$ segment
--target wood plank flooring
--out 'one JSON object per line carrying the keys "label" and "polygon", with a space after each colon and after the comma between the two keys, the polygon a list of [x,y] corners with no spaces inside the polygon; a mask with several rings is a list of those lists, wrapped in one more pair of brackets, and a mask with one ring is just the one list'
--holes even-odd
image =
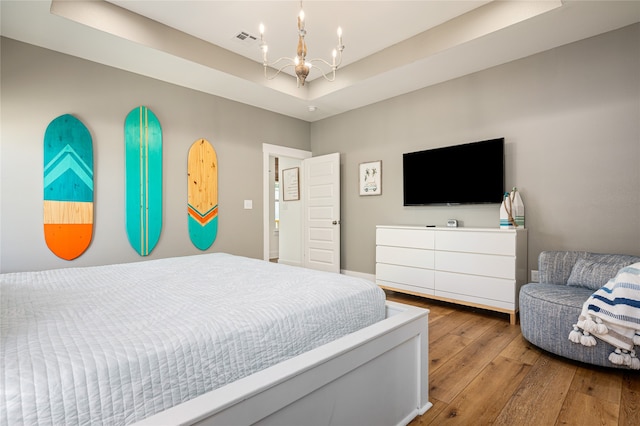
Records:
{"label": "wood plank flooring", "polygon": [[413,420],[409,426],[441,425],[577,425],[581,426],[602,425],[640,425],[640,372],[594,367],[555,356],[530,344],[522,337],[519,325],[510,325],[508,315],[434,301],[387,291],[387,299],[430,309],[429,328],[429,358],[430,400],[434,406],[423,415]]}

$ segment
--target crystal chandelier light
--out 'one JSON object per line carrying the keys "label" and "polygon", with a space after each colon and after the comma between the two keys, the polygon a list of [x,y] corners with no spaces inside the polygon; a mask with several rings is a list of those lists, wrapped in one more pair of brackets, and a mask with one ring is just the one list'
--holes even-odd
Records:
{"label": "crystal chandelier light", "polygon": [[[304,19],[305,17],[301,0],[300,5],[300,12],[297,19],[298,25],[298,42],[296,56],[295,58],[283,57],[269,64],[267,57],[268,47],[264,37],[265,26],[260,23],[260,45],[263,55],[263,65],[265,78],[269,80],[274,79],[280,72],[289,67],[294,67],[295,73],[297,77],[297,87],[304,86],[306,79],[313,64],[318,64],[317,67],[320,71],[325,79],[331,82],[335,80],[336,72],[342,61],[342,53],[344,49],[342,42],[342,30],[339,26],[337,30],[338,39],[338,43],[332,54],[332,62],[330,63],[322,59],[306,59],[307,49],[305,38],[306,32]],[[268,66],[277,70],[273,75],[268,76]],[[326,66],[330,68],[330,71],[325,71]],[[284,65],[279,65],[284,62]]]}

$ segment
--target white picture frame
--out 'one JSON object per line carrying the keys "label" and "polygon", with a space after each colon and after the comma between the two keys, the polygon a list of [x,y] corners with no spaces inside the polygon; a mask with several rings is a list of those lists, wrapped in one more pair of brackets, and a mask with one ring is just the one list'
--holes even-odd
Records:
{"label": "white picture frame", "polygon": [[281,193],[284,201],[296,201],[300,199],[299,186],[299,167],[290,168],[282,170],[282,184]]}
{"label": "white picture frame", "polygon": [[382,172],[381,168],[382,164],[381,160],[360,163],[359,168],[359,195],[364,196],[381,195],[382,191]]}

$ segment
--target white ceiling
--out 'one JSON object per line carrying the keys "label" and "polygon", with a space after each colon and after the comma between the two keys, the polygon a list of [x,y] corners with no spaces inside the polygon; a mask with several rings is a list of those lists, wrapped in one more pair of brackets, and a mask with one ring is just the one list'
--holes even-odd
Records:
{"label": "white ceiling", "polygon": [[[640,22],[640,0],[616,1],[505,0],[353,1],[304,1],[309,58],[329,59],[337,41],[336,28],[343,27],[344,59],[334,82],[327,82],[313,70],[305,87],[297,88],[295,78],[282,74],[273,80],[264,79],[259,41],[240,42],[235,35],[243,31],[259,39],[258,25],[264,22],[270,60],[294,55],[297,42],[296,18],[301,4],[296,1],[196,1],[177,0],[19,1],[1,0],[1,34],[7,37],[173,83],[308,121],[314,121],[595,35]],[[309,111],[309,106],[316,106],[316,112]]]}

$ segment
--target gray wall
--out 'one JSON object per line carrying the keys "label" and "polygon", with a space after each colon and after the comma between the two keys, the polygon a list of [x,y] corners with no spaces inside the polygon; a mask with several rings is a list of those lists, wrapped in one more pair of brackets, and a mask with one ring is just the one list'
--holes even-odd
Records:
{"label": "gray wall", "polygon": [[[506,137],[506,187],[519,187],[525,205],[529,242],[529,269],[537,269],[537,256],[541,250],[567,249],[640,254],[640,24],[565,46],[314,123],[311,127],[311,145],[314,155],[342,151],[342,269],[374,274],[375,250],[375,226],[379,224],[444,225],[448,218],[456,218],[467,226],[498,227],[499,206],[402,207],[402,153],[499,137]],[[382,159],[382,196],[358,196],[358,163]]]}
{"label": "gray wall", "polygon": [[[401,153],[504,136],[507,142],[506,185],[520,187],[526,208],[530,267],[535,267],[538,252],[548,249],[569,249],[640,254],[640,24],[629,27],[310,124],[305,122],[2,38],[0,181],[0,271],[5,272],[142,260],[129,246],[124,229],[124,163],[122,142],[124,115],[141,103],[154,109],[164,129],[164,226],[160,242],[149,258],[200,253],[189,243],[186,215],[186,154],[194,139],[206,136],[218,151],[220,175],[220,233],[211,251],[222,251],[262,258],[262,142],[313,151],[314,155],[342,152],[342,269],[374,274],[376,224],[444,224],[447,218],[457,218],[466,226],[498,226],[498,206],[402,207]],[[94,239],[88,251],[74,262],[61,261],[46,248],[42,230],[42,139],[48,122],[63,113],[72,113],[85,122],[94,137],[96,201]],[[359,197],[357,187],[359,162],[383,160],[382,196]],[[253,199],[254,210],[243,210],[243,199]]]}
{"label": "gray wall", "polygon": [[[159,118],[163,129],[164,215],[163,228],[159,243],[148,258],[154,258],[202,253],[189,241],[186,213],[187,193],[186,163],[189,146],[198,138],[207,138],[217,151],[219,167],[219,233],[216,241],[209,251],[223,251],[262,259],[262,142],[306,150],[310,150],[309,123],[94,63],[3,38],[1,43],[1,109],[0,218],[1,272],[7,272],[144,260],[129,246],[124,225],[124,118],[130,110],[139,105],[148,105]],[[53,118],[66,113],[73,114],[85,123],[93,137],[95,172],[95,208],[93,241],[88,250],[75,261],[60,260],[46,247],[43,234],[43,182],[43,138],[46,127]],[[253,199],[253,210],[243,210],[244,199]]]}

